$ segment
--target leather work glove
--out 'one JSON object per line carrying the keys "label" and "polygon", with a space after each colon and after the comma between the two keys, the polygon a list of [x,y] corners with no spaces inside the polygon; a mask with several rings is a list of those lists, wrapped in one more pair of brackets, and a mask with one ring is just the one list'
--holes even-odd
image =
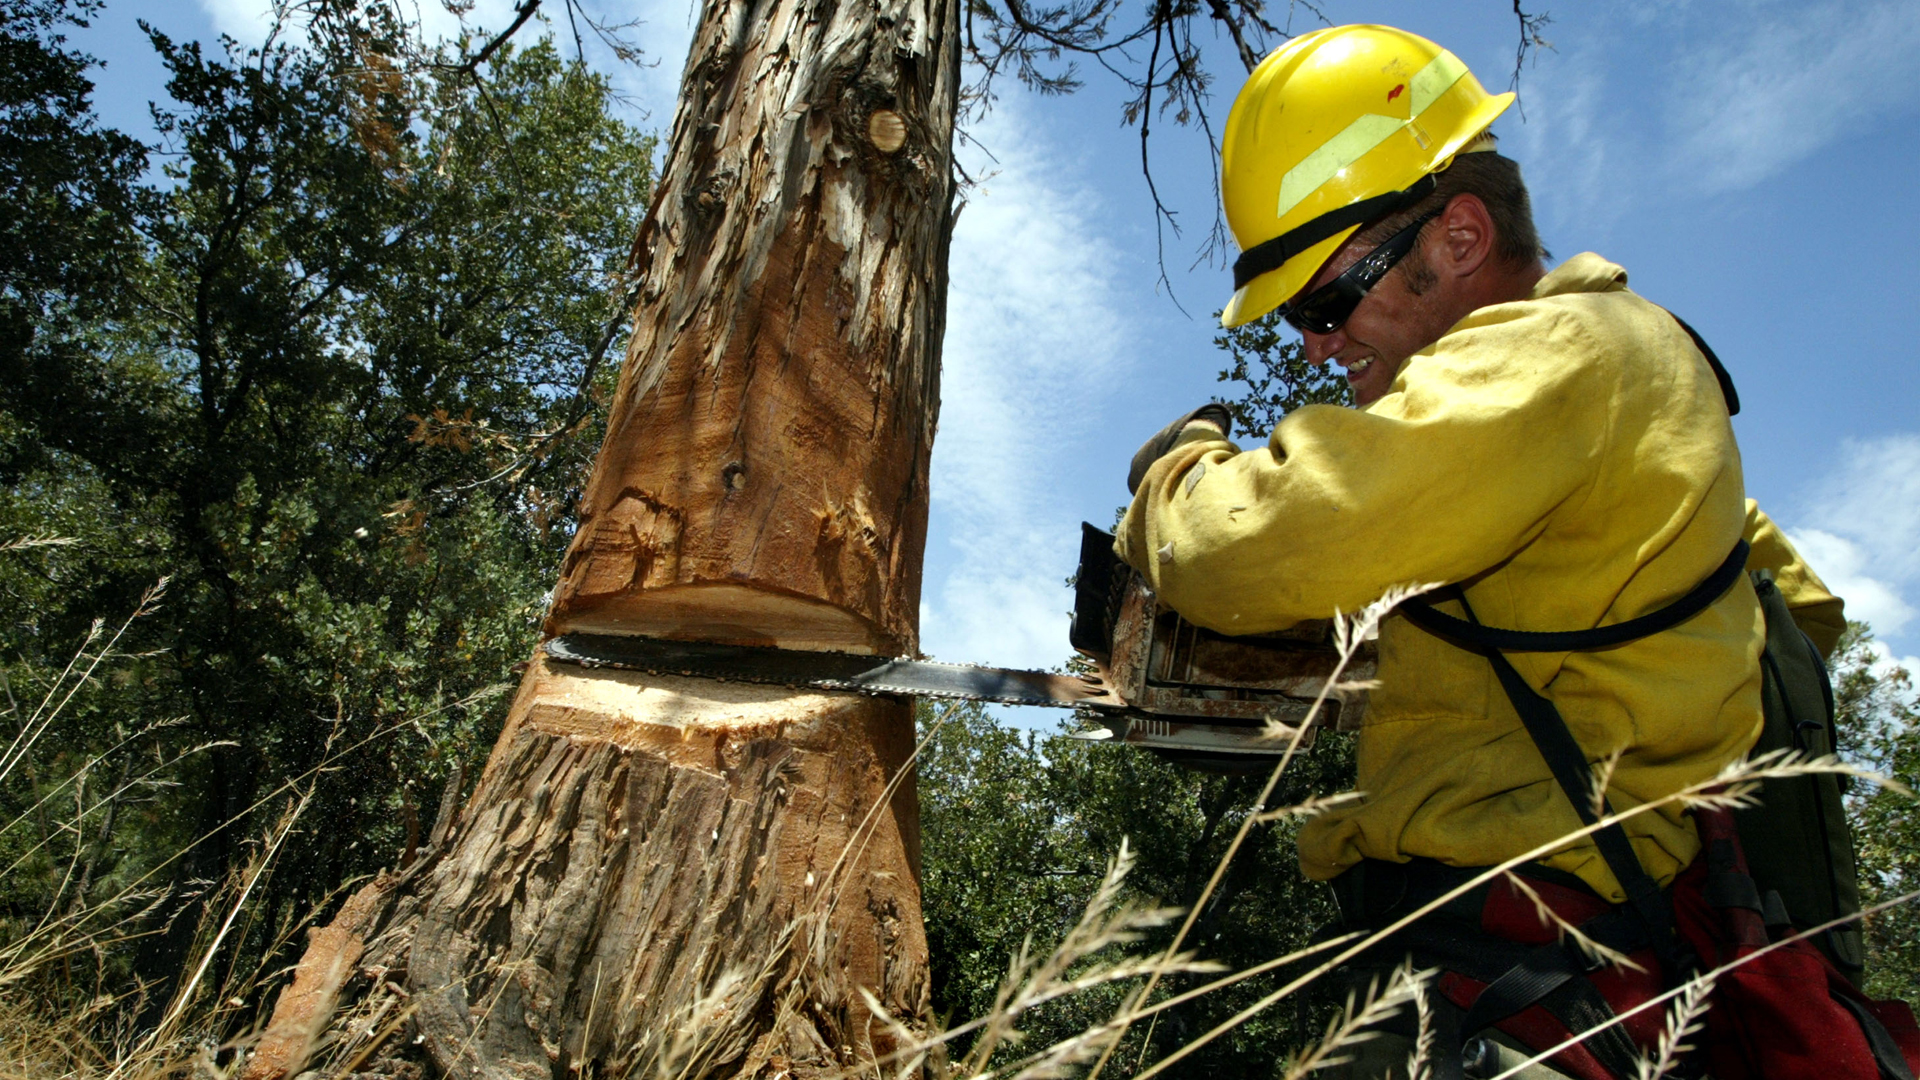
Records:
{"label": "leather work glove", "polygon": [[1127,479],[1128,494],[1134,493],[1153,463],[1170,451],[1187,425],[1194,422],[1206,422],[1218,428],[1223,439],[1231,431],[1231,414],[1225,404],[1212,402],[1198,408],[1167,425],[1146,442],[1133,457]]}

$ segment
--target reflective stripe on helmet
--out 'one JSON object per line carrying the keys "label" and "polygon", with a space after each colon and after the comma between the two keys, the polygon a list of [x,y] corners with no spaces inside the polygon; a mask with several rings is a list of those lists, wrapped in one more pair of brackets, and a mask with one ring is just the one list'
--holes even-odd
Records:
{"label": "reflective stripe on helmet", "polygon": [[1221,135],[1221,192],[1223,208],[1243,257],[1235,265],[1235,292],[1221,312],[1223,326],[1237,326],[1262,316],[1298,294],[1352,232],[1404,205],[1396,198],[1447,166],[1513,102],[1513,94],[1489,95],[1460,59],[1430,40],[1389,26],[1356,25],[1326,28],[1294,39],[1262,60],[1239,93]]}
{"label": "reflective stripe on helmet", "polygon": [[1283,217],[1309,195],[1400,129],[1412,124],[1443,93],[1469,71],[1450,51],[1443,50],[1409,80],[1410,116],[1405,120],[1381,114],[1362,115],[1303,159],[1282,177],[1275,216]]}

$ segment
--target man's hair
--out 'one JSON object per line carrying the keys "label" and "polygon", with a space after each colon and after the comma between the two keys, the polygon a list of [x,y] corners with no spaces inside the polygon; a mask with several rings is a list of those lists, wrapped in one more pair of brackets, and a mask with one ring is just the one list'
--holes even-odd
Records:
{"label": "man's hair", "polygon": [[[1391,215],[1360,231],[1363,245],[1376,245],[1421,217],[1439,211],[1455,196],[1466,194],[1477,196],[1487,209],[1495,230],[1495,258],[1517,267],[1550,257],[1541,243],[1532,216],[1529,196],[1518,163],[1490,149],[1458,154],[1448,168],[1436,175],[1436,189],[1415,205]],[[1438,278],[1418,248],[1401,263],[1408,289],[1417,295],[1425,292]],[[1492,135],[1482,137],[1490,145]]]}

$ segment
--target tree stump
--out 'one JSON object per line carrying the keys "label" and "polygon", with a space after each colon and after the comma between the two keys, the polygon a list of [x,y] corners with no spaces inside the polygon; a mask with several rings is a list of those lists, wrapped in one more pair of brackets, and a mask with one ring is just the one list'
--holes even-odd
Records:
{"label": "tree stump", "polygon": [[894,1041],[855,988],[871,992],[894,1018],[917,1020],[927,1007],[926,947],[919,917],[917,807],[910,783],[886,789],[912,747],[911,717],[905,704],[692,679],[670,679],[535,664],[453,841],[423,886],[407,977],[425,1047],[447,1076],[549,1077],[593,1065],[599,1075],[808,1075],[870,1060],[894,1050]]}
{"label": "tree stump", "polygon": [[[711,0],[699,18],[662,178],[633,253],[645,284],[609,424],[546,628],[888,654],[914,652],[954,191],[951,144],[958,85],[957,4],[949,0],[885,0],[869,5]],[[550,1079],[570,1075],[811,1076],[887,1055],[896,1041],[862,994],[910,1024],[927,1010],[927,957],[919,904],[917,802],[904,768],[914,741],[909,702],[549,665],[535,656],[489,763],[450,836],[402,904],[406,976],[419,1041],[446,1076]]]}

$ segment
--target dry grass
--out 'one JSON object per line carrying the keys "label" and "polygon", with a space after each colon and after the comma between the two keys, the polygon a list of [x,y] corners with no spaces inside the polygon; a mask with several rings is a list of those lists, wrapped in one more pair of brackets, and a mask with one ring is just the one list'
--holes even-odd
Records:
{"label": "dry grass", "polygon": [[[40,839],[22,845],[2,874],[51,869],[51,884],[39,915],[0,921],[0,1080],[221,1080],[237,1074],[246,1047],[257,1034],[267,991],[280,973],[268,966],[288,954],[309,921],[287,918],[269,927],[257,897],[271,878],[286,843],[313,799],[318,779],[352,754],[420,719],[407,717],[347,746],[334,741],[347,725],[336,723],[316,765],[272,790],[207,834],[240,824],[266,808],[280,811],[248,847],[248,855],[219,882],[182,886],[165,884],[165,875],[195,844],[153,861],[137,878],[104,891],[94,887],[95,864],[110,843],[119,814],[149,791],[168,785],[181,764],[224,743],[210,742],[163,754],[151,737],[171,725],[163,721],[123,735],[107,748],[33,784],[26,779],[43,741],[84,691],[102,686],[115,661],[143,658],[120,650],[128,630],[160,605],[167,583],[162,579],[111,634],[97,621],[64,667],[47,675],[45,688],[29,708],[7,697],[14,730],[0,757],[0,782],[31,797],[24,810],[0,824],[0,837],[35,824]],[[168,930],[162,908],[198,912],[185,963],[154,1023],[137,1025],[134,1017],[152,1012],[151,987],[136,981],[114,986],[106,976],[110,963],[140,939]],[[503,691],[498,686],[441,707],[462,709]],[[236,942],[264,939],[264,949],[242,952]],[[60,542],[33,537],[12,546]],[[55,765],[68,759],[41,754]]]}
{"label": "dry grass", "polygon": [[[1305,967],[1277,989],[1159,1060],[1135,1068],[1136,1080],[1158,1075],[1247,1020],[1298,993],[1385,937],[1466,891],[1503,878],[1533,898],[1537,911],[1598,962],[1629,964],[1556,916],[1512,870],[1607,825],[1668,806],[1730,808],[1751,805],[1762,780],[1827,771],[1887,782],[1838,760],[1771,755],[1735,764],[1711,780],[1617,814],[1505,862],[1374,934],[1349,934],[1230,973],[1185,948],[1186,937],[1255,825],[1319,813],[1353,796],[1349,793],[1278,808],[1266,805],[1298,747],[1297,733],[1194,904],[1185,911],[1126,904],[1125,882],[1135,857],[1124,841],[1078,920],[1059,942],[1042,951],[1029,939],[1016,951],[989,1012],[949,1028],[930,1027],[921,1017],[892,1017],[865,988],[851,988],[898,1049],[839,1075],[1028,1080],[1101,1073],[1133,1025],[1192,1000],[1284,967]],[[280,787],[243,815],[279,799],[282,813],[253,845],[251,856],[203,898],[191,955],[157,1024],[136,1030],[128,1020],[146,988],[94,993],[81,1007],[52,1005],[53,997],[38,992],[61,964],[117,948],[154,925],[150,914],[166,893],[146,883],[172,859],[104,899],[88,899],[80,843],[54,894],[56,903],[33,925],[9,926],[0,953],[0,1079],[162,1080],[236,1077],[249,1040],[256,1037],[265,992],[280,973],[241,963],[231,943],[262,930],[256,897],[312,796],[315,776],[378,735],[353,746],[329,747],[322,766]],[[880,812],[912,767],[911,758],[856,827],[815,897],[756,968],[724,972],[672,1022],[625,1056],[624,1077],[701,1077],[715,1058],[720,1019],[761,998],[770,979],[786,980],[775,1000],[777,1026],[807,1006],[814,989],[837,982],[825,959],[834,955],[833,916],[862,860]],[[1386,1018],[1412,1008],[1420,1034],[1406,1074],[1425,1080],[1433,1050],[1428,974],[1403,968],[1347,1005],[1320,1036],[1281,1063],[1289,1080],[1340,1062]],[[346,1008],[319,1054],[319,1076],[348,1076],[405,1025],[411,1010],[405,990],[387,983]],[[18,731],[0,759],[3,784],[107,659],[132,621],[150,611],[158,591],[110,637],[97,627],[36,708],[20,716]],[[1668,1009],[1664,1034],[1641,1065],[1640,1080],[1666,1075],[1684,1054],[1723,968],[1704,973],[1640,1007]],[[1047,1003],[1130,982],[1135,986],[1109,1018],[1045,1047],[1025,1046],[1022,1018]],[[1346,689],[1338,673],[1383,617],[1413,590],[1399,590],[1336,626],[1342,661],[1313,709]],[[98,796],[76,798],[70,812],[74,834],[144,778],[125,775]],[[85,763],[41,801],[85,790],[87,777],[123,746]],[[1181,920],[1167,947],[1141,956],[1127,953],[1147,930]],[[1201,985],[1155,999],[1161,981],[1174,974],[1212,977]],[[270,927],[268,957],[281,952],[305,923]],[[972,1041],[963,1057],[949,1062],[947,1048],[961,1037]],[[942,713],[913,753],[916,759],[951,713]],[[1604,791],[1612,760],[1598,767],[1596,792]],[[1543,1061],[1578,1039],[1538,1054],[1528,1065]],[[63,1001],[88,998],[67,985]],[[1913,900],[1906,895],[1872,910]]]}

